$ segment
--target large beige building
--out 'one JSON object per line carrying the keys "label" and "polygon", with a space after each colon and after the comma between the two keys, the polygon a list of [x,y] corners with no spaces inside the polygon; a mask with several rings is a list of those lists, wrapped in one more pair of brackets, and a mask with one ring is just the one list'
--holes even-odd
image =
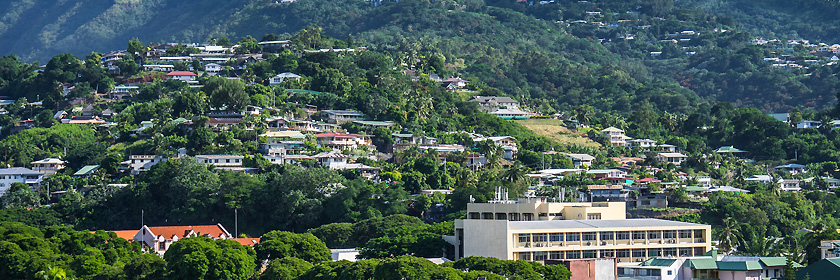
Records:
{"label": "large beige building", "polygon": [[535,261],[596,258],[615,258],[620,262],[641,262],[651,257],[668,256],[678,257],[702,255],[711,249],[711,227],[706,225],[655,219],[626,219],[624,202],[565,203],[548,202],[543,198],[524,198],[517,201],[497,200],[487,203],[470,203],[467,207],[467,219],[455,220],[455,235],[446,239],[455,245],[456,260],[466,256],[494,257],[504,260],[531,260]]}

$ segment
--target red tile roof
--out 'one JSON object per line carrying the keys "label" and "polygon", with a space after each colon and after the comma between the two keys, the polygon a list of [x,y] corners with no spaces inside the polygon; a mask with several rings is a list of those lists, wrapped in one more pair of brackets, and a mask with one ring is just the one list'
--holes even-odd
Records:
{"label": "red tile roof", "polygon": [[253,246],[259,243],[261,238],[232,238],[231,240],[237,241],[238,242],[243,245],[248,246]]}
{"label": "red tile roof", "polygon": [[117,230],[112,232],[116,233],[117,237],[125,239],[129,241],[132,241],[134,237],[138,232],[138,230]]}
{"label": "red tile roof", "polygon": [[165,238],[170,239],[174,236],[178,236],[180,238],[186,238],[191,231],[195,231],[199,236],[208,235],[217,238],[223,235],[228,236],[230,235],[222,226],[217,224],[217,225],[186,226],[170,226],[148,227],[151,232],[156,236],[162,236]]}
{"label": "red tile roof", "polygon": [[167,76],[196,76],[196,74],[188,71],[174,71],[167,73]]}

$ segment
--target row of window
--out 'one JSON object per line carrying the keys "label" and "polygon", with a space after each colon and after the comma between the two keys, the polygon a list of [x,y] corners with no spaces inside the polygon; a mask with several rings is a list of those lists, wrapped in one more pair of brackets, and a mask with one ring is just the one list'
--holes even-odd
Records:
{"label": "row of window", "polygon": [[522,243],[531,242],[541,242],[578,241],[589,241],[634,240],[649,240],[685,238],[696,238],[701,239],[705,237],[703,230],[667,230],[661,231],[658,230],[654,231],[639,231],[595,232],[571,233],[546,233],[524,234],[518,234],[518,242]]}
{"label": "row of window", "polygon": [[545,261],[543,260],[578,259],[601,258],[631,258],[638,259],[667,256],[674,257],[681,257],[702,256],[705,251],[705,247],[698,247],[694,248],[662,248],[640,249],[599,250],[581,250],[530,252],[521,252],[517,253],[517,259],[522,260]]}

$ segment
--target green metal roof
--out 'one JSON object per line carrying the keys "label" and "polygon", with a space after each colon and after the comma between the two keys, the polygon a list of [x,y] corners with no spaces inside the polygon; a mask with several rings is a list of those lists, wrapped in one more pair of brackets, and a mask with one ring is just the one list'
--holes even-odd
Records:
{"label": "green metal roof", "polygon": [[796,271],[797,279],[804,279],[806,275],[811,279],[836,279],[838,274],[840,276],[840,258],[828,258],[819,261],[815,263],[809,265]]}
{"label": "green metal roof", "polygon": [[697,186],[686,186],[685,189],[685,191],[690,192],[703,192],[708,191],[708,189],[703,187]]}
{"label": "green metal roof", "polygon": [[646,261],[640,265],[644,266],[668,267],[670,266],[677,260],[673,259],[667,259],[653,258]]}
{"label": "green metal roof", "polygon": [[717,153],[743,153],[748,151],[738,149],[733,147],[734,146],[723,146],[714,151]]}
{"label": "green metal roof", "polygon": [[685,262],[683,266],[692,268],[697,269],[717,269],[717,267],[716,260],[711,258],[701,258],[697,259],[690,259]]}
{"label": "green metal roof", "polygon": [[[761,259],[760,257],[760,262],[765,266],[785,266],[787,263],[787,258],[783,257],[762,257]],[[800,264],[795,262],[793,262],[794,267],[800,268],[805,267]]]}
{"label": "green metal roof", "polygon": [[762,270],[763,266],[757,261],[749,261],[727,262],[722,262],[718,261],[716,264],[718,270],[731,271],[739,271],[758,270]]}
{"label": "green metal roof", "polygon": [[98,165],[88,165],[83,167],[75,173],[72,175],[77,176],[85,176],[90,175],[94,172],[99,169],[100,166]]}

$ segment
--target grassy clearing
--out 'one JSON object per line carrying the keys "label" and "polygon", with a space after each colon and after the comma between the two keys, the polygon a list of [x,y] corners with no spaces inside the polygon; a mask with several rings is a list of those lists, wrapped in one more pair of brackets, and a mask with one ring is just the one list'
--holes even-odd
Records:
{"label": "grassy clearing", "polygon": [[596,147],[600,147],[600,144],[589,139],[583,131],[571,130],[565,127],[562,121],[555,119],[524,119],[515,121],[524,126],[538,135],[547,137],[557,142],[569,145],[575,144],[583,146]]}

